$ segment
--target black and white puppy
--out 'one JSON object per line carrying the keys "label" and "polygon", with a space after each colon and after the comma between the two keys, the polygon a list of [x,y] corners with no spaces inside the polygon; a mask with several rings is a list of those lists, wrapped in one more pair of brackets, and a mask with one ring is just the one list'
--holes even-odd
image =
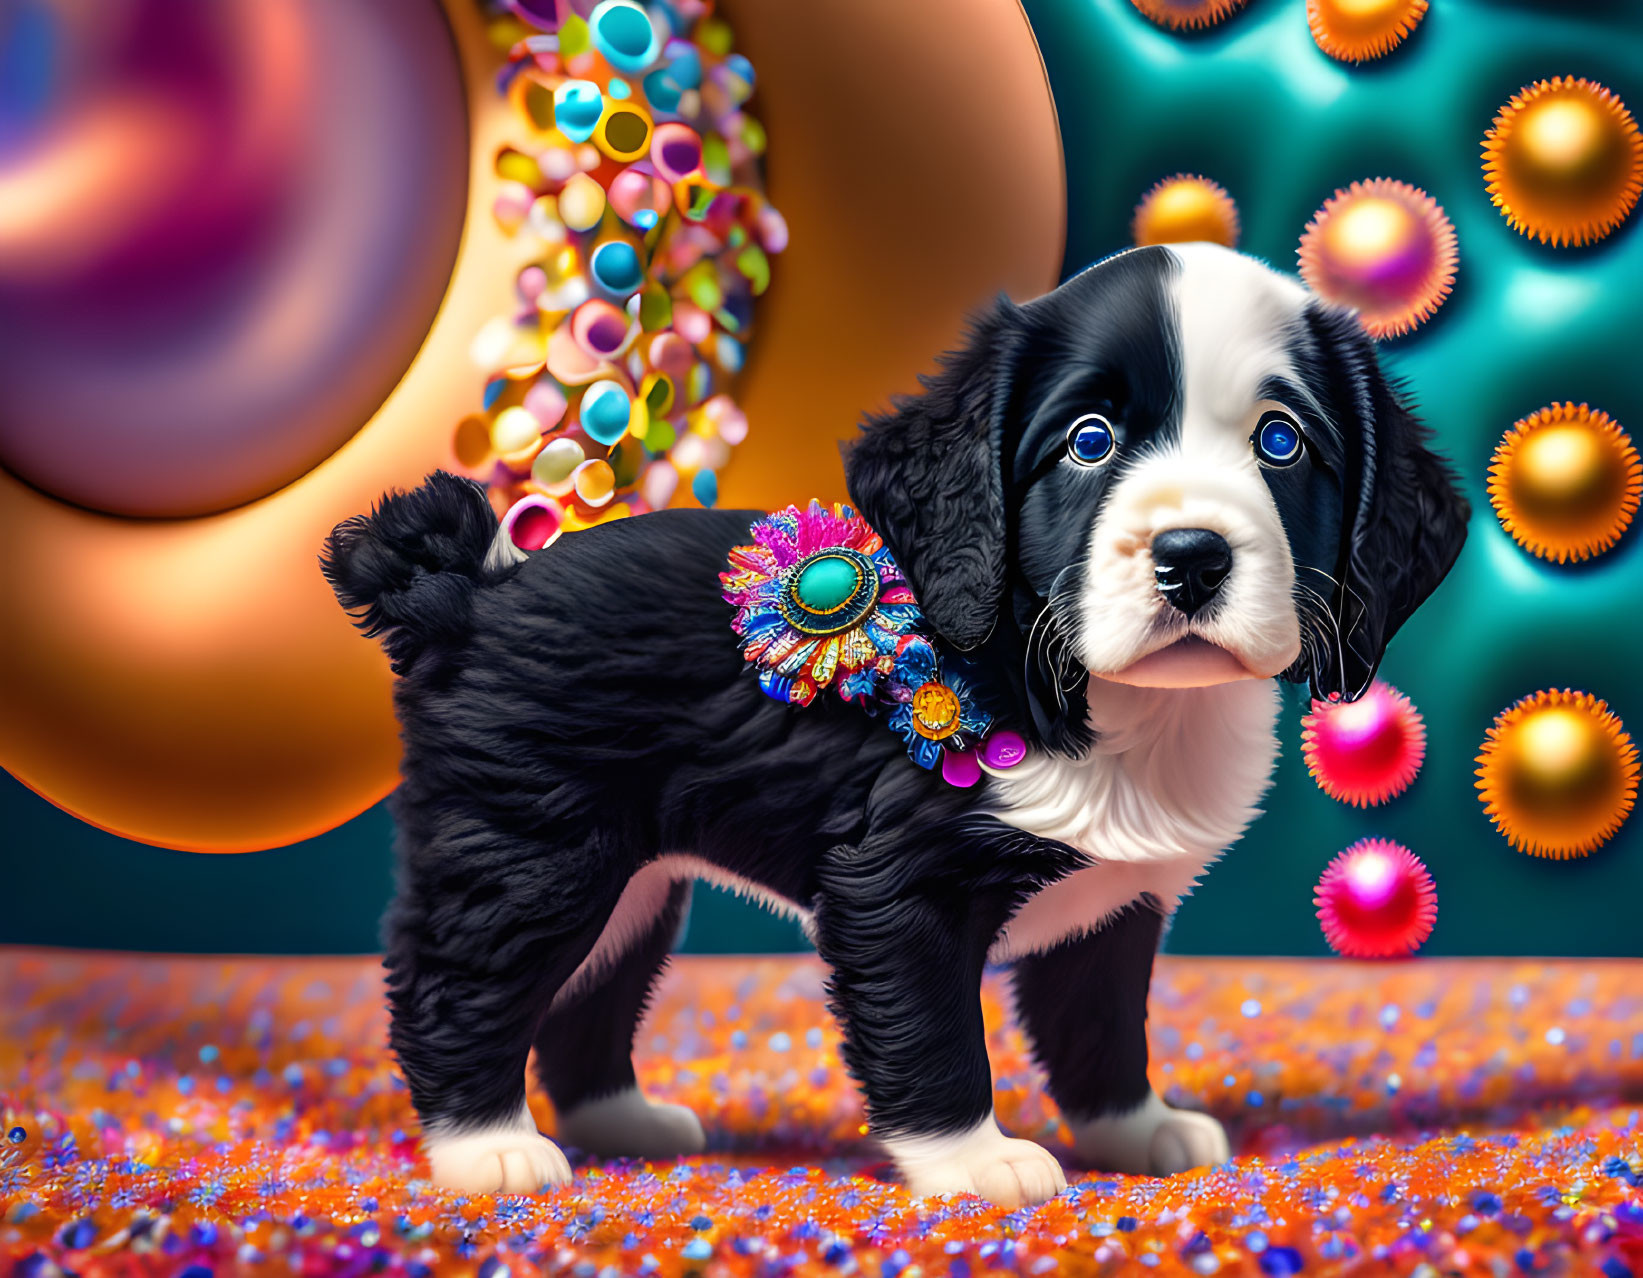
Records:
{"label": "black and white puppy", "polygon": [[918,394],[868,422],[846,458],[850,496],[902,565],[940,646],[967,654],[995,720],[1028,739],[1028,759],[962,790],[915,766],[885,723],[830,695],[801,710],[770,700],[741,658],[717,575],[758,512],[674,509],[578,533],[521,563],[494,545],[498,525],[478,485],[442,474],[334,530],[322,562],[341,602],[392,657],[403,736],[398,895],[386,923],[393,1045],[408,1081],[436,1181],[472,1191],[528,1191],[570,1179],[568,1163],[529,1118],[524,1073],[532,1047],[564,1141],[599,1154],[672,1156],[704,1147],[697,1116],[640,1095],[630,1059],[635,1029],[697,877],[738,886],[804,918],[826,963],[846,1063],[864,1090],[871,1123],[916,1195],[972,1191],[1003,1205],[1039,1202],[1065,1184],[1055,1158],[996,1126],[978,987],[988,959],[1012,962],[1018,1013],[1085,1162],[1113,1171],[1164,1174],[1228,1158],[1227,1138],[1212,1117],[1169,1108],[1149,1089],[1144,1024],[1153,955],[1169,912],[1253,817],[1276,757],[1277,678],[1352,699],[1368,685],[1387,643],[1459,554],[1469,509],[1354,319],[1254,260],[1212,245],[1135,249],[1104,261],[1026,306],[1000,301]]}

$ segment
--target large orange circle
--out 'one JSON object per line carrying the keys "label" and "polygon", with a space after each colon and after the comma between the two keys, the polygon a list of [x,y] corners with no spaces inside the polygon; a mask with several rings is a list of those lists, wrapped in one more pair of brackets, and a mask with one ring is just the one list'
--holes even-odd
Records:
{"label": "large orange circle", "polygon": [[[489,214],[507,109],[490,84],[497,59],[468,0],[448,0],[467,88],[472,144],[467,224],[448,290],[420,353],[378,411],[347,444],[299,480],[255,503],[205,518],[141,522],[94,514],[53,500],[0,471],[0,591],[11,613],[0,635],[0,765],[47,798],[93,824],[141,841],[198,851],[231,852],[274,847],[326,831],[378,800],[394,785],[399,754],[385,658],[352,629],[320,577],[314,558],[325,532],[391,486],[410,486],[436,466],[454,466],[453,426],[473,409],[481,379],[466,354],[474,333],[505,306],[513,283],[511,249]],[[908,389],[957,336],[965,313],[1001,289],[1026,298],[1055,284],[1064,248],[1065,192],[1060,138],[1045,72],[1024,13],[991,0],[835,0],[815,5],[758,5],[740,0],[721,5],[760,76],[759,107],[771,138],[769,192],[793,233],[760,312],[760,332],[738,392],[754,428],[724,476],[723,502],[762,507],[843,494],[837,447],[865,411]]]}

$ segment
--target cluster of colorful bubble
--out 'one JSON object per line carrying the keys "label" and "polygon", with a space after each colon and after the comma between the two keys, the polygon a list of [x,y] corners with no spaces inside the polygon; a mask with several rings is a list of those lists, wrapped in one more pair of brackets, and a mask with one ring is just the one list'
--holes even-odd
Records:
{"label": "cluster of colorful bubble", "polygon": [[489,374],[480,410],[458,425],[455,450],[460,463],[486,478],[493,502],[518,548],[534,552],[568,531],[669,505],[683,484],[701,505],[715,504],[718,472],[748,428],[728,390],[752,333],[754,301],[770,284],[771,259],[787,242],[787,225],[763,195],[760,178],[765,132],[746,107],[755,87],[753,67],[733,49],[731,32],[706,0],[666,0],[643,7],[631,0],[605,0],[591,5],[545,0],[503,0],[492,19],[492,37],[508,54],[498,85],[512,107],[518,136],[496,156],[494,217],[532,259],[517,275],[518,311],[496,317],[475,337],[473,355]]}
{"label": "cluster of colorful bubble", "polygon": [[[539,1196],[468,1196],[432,1189],[416,1152],[413,1111],[386,1049],[380,971],[371,959],[172,959],[0,952],[0,1271],[22,1278],[117,1275],[573,1275],[862,1275],[874,1278],[1129,1272],[1279,1276],[1355,1270],[1424,1274],[1643,1273],[1643,964],[1445,960],[1396,967],[1280,961],[1161,959],[1150,1020],[1155,1085],[1174,1102],[1202,1106],[1227,1123],[1238,1156],[1230,1164],[1164,1180],[1072,1173],[1069,1189],[1038,1208],[1007,1212],[970,1198],[912,1201],[861,1137],[862,1111],[823,1005],[823,967],[812,957],[677,960],[639,1039],[638,1076],[650,1095],[695,1107],[710,1134],[711,1152],[675,1163],[577,1163],[574,1184]],[[1012,1131],[1066,1151],[1061,1123],[1006,1006],[1004,980],[989,976],[982,996],[1000,1120]],[[536,1119],[551,1133],[551,1110],[533,1093]]]}
{"label": "cluster of colorful bubble", "polygon": [[[1609,235],[1629,217],[1643,188],[1643,136],[1622,100],[1590,79],[1558,76],[1528,85],[1501,106],[1481,144],[1483,181],[1497,210],[1518,233],[1556,247],[1585,245]],[[1559,859],[1586,855],[1614,835],[1636,802],[1638,753],[1608,705],[1587,693],[1543,688],[1498,715],[1478,756],[1477,788],[1490,820],[1514,848]],[[1526,552],[1561,565],[1590,559],[1612,548],[1629,528],[1643,494],[1643,460],[1624,429],[1602,410],[1569,401],[1540,408],[1506,429],[1491,462],[1487,490],[1500,524]],[[1376,338],[1403,337],[1433,317],[1453,288],[1459,257],[1455,227],[1427,192],[1394,178],[1354,180],[1324,203],[1300,235],[1296,256],[1301,274],[1314,291],[1357,310],[1367,331]],[[1368,838],[1341,853],[1320,878],[1316,904],[1330,946],[1355,958],[1410,954],[1429,936],[1437,909],[1431,873],[1407,847]],[[1393,799],[1415,780],[1425,753],[1425,727],[1406,696],[1379,682],[1357,705],[1313,705],[1303,722],[1303,750],[1309,771],[1322,790],[1341,801],[1366,807]],[[1136,207],[1131,230],[1137,245],[1203,239],[1236,247],[1240,224],[1237,206],[1222,185],[1204,175],[1178,173],[1154,185]],[[1307,15],[1317,47],[1340,62],[1357,63],[1385,56],[1409,37],[1427,13],[1427,0],[1309,0]],[[1242,0],[1132,0],[1141,13],[1170,29],[1210,27],[1238,9]]]}

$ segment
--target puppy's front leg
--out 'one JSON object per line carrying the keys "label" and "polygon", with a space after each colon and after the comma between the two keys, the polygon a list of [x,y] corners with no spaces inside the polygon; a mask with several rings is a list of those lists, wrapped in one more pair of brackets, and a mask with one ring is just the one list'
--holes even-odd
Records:
{"label": "puppy's front leg", "polygon": [[1092,932],[1016,961],[1014,977],[1017,1011],[1048,1080],[1048,1088],[1070,1126],[1080,1161],[1099,1170],[1161,1176],[1226,1161],[1231,1156],[1223,1128],[1209,1115],[1169,1107],[1152,1091],[1147,1076],[1146,1008],[1153,962],[1162,927],[1162,914],[1152,897],[1142,897]]}
{"label": "puppy's front leg", "polygon": [[979,987],[987,949],[998,923],[986,921],[987,901],[959,888],[956,878],[912,877],[917,858],[910,848],[881,844],[877,849],[841,849],[831,857],[816,918],[818,951],[831,966],[831,1005],[843,1028],[843,1058],[865,1093],[872,1132],[885,1144],[914,1196],[970,1192],[1009,1208],[1045,1201],[1066,1186],[1056,1159],[1035,1143],[1004,1137],[994,1118]]}

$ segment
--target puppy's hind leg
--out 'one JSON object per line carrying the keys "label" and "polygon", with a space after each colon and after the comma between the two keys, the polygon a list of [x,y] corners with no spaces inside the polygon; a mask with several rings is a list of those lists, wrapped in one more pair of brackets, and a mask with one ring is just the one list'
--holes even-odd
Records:
{"label": "puppy's hind leg", "polygon": [[570,1165],[557,1147],[537,1130],[526,1103],[525,1066],[534,1033],[554,993],[588,954],[615,902],[611,855],[590,847],[562,857],[537,842],[469,823],[450,823],[435,843],[407,846],[401,858],[401,887],[387,919],[390,1038],[422,1123],[424,1149],[436,1184],[468,1192],[529,1193],[571,1181]]}
{"label": "puppy's hind leg", "polygon": [[1105,923],[1098,931],[1062,942],[1046,952],[1024,956],[1015,965],[1014,980],[1017,1011],[1048,1079],[1048,1089],[1068,1122],[1080,1162],[1103,1171],[1160,1176],[1227,1161],[1231,1153],[1221,1124],[1209,1115],[1170,1107],[1152,1091],[1147,1076],[1146,1008],[1154,956],[1162,928],[1162,915],[1152,897],[1142,897]]}
{"label": "puppy's hind leg", "polygon": [[675,880],[659,871],[641,870],[628,885],[594,952],[560,993],[536,1034],[536,1066],[558,1116],[558,1136],[563,1143],[597,1155],[663,1159],[702,1151],[706,1142],[698,1116],[683,1106],[651,1102],[640,1092],[631,1060],[634,1037],[689,902],[690,883]]}

